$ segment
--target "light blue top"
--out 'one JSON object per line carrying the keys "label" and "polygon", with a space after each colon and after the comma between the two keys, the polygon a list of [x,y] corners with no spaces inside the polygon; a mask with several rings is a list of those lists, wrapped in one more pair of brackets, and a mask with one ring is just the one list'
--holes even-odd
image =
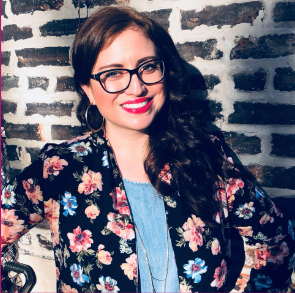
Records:
{"label": "light blue top", "polygon": [[[123,178],[123,181],[133,220],[137,227],[141,238],[146,250],[148,259],[151,269],[153,285],[156,292],[164,292],[164,285],[167,262],[167,228],[163,198],[158,195],[157,192],[151,183],[134,182]],[[141,287],[141,292],[153,292],[151,284],[149,271],[146,259],[142,245],[136,231],[136,238],[138,254],[138,262]],[[168,264],[168,271],[166,285],[166,292],[179,292],[179,283],[175,259],[170,237],[168,232],[169,261]]]}

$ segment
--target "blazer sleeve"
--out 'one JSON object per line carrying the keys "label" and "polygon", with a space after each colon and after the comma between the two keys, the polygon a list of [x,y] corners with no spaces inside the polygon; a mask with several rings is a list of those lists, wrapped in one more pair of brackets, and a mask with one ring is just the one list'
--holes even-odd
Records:
{"label": "blazer sleeve", "polygon": [[[294,229],[291,223],[277,207],[267,193],[249,173],[235,163],[231,157],[227,157],[223,150],[224,159],[228,162],[228,167],[232,169],[233,176],[229,176],[223,181],[224,215],[228,220],[231,230],[237,229],[244,242],[245,258],[245,264],[240,278],[246,277],[247,284],[245,290],[251,292],[291,292],[295,290],[295,238]],[[232,250],[232,255],[236,252]]]}
{"label": "blazer sleeve", "polygon": [[36,224],[42,220],[44,216],[43,199],[44,195],[43,174],[43,161],[45,150],[48,148],[46,144],[42,149],[37,159],[32,164],[27,167],[17,176],[2,189],[1,200],[1,244],[4,245],[14,242],[27,232]]}

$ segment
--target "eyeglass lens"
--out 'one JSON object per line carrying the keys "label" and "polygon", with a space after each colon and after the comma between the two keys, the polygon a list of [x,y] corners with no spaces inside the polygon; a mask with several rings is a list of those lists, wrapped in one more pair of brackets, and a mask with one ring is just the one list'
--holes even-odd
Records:
{"label": "eyeglass lens", "polygon": [[[104,88],[109,92],[116,92],[121,91],[128,87],[131,79],[131,73],[124,69],[113,69],[115,70],[108,71],[102,74],[100,77],[101,82]],[[138,67],[137,74],[141,80],[143,82],[147,84],[151,84],[155,83],[159,81],[163,78],[164,70],[164,64],[162,60],[152,60],[149,62],[147,62]]]}

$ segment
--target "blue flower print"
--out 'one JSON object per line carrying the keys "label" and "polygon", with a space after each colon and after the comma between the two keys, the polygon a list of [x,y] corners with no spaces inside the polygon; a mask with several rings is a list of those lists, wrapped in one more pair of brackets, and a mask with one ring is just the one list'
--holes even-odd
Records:
{"label": "blue flower print", "polygon": [[68,148],[72,152],[77,153],[78,156],[86,156],[89,152],[92,153],[92,150],[90,146],[89,147],[90,143],[89,142],[85,144],[84,142],[75,142],[73,145]]}
{"label": "blue flower print", "polygon": [[117,292],[121,290],[115,285],[117,285],[117,281],[108,276],[109,277],[100,276],[99,280],[99,284],[96,285],[97,289],[101,291],[102,292]]}
{"label": "blue flower print", "polygon": [[293,240],[295,240],[295,235],[294,228],[290,220],[288,222],[288,232]]}
{"label": "blue flower print", "polygon": [[15,194],[13,190],[13,186],[12,185],[8,185],[2,190],[1,199],[2,204],[5,204],[6,208],[9,208],[11,205],[11,207],[16,203]]}
{"label": "blue flower print", "polygon": [[235,215],[237,215],[240,217],[238,218],[250,219],[253,215],[254,211],[255,213],[255,208],[253,207],[254,203],[252,202],[248,203],[243,204],[245,205],[240,204],[239,207],[235,213]]}
{"label": "blue flower print", "polygon": [[184,273],[188,275],[187,276],[188,278],[192,278],[194,281],[194,283],[199,283],[201,280],[201,274],[202,274],[208,271],[207,270],[208,266],[205,266],[205,261],[199,258],[197,258],[193,261],[194,260],[189,260],[188,264],[187,264],[183,266],[185,270]]}
{"label": "blue flower print", "polygon": [[256,289],[260,291],[263,288],[270,288],[272,283],[272,281],[270,277],[268,276],[257,274],[257,277],[252,280],[256,283],[255,284]]}
{"label": "blue flower print", "polygon": [[295,252],[293,255],[289,260],[289,269],[293,269],[291,270],[295,271]]}
{"label": "blue flower print", "polygon": [[102,161],[102,166],[104,166],[108,168],[109,168],[109,164],[107,156],[107,151],[104,151],[103,154],[104,155],[102,159],[103,163]]}
{"label": "blue flower print", "polygon": [[73,264],[70,268],[71,272],[71,276],[72,276],[74,282],[78,284],[80,286],[82,286],[82,283],[87,282],[89,282],[89,277],[85,274],[83,274],[83,267],[82,269],[81,265]]}
{"label": "blue flower print", "polygon": [[65,194],[62,198],[61,204],[64,206],[64,210],[63,215],[67,217],[69,213],[72,216],[76,214],[75,210],[78,206],[77,204],[76,197],[75,196],[71,196],[71,193],[67,192],[65,192]]}

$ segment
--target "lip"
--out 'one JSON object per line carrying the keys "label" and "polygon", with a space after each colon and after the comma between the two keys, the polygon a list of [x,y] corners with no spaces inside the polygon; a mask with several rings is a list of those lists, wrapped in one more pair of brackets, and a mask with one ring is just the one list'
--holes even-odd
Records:
{"label": "lip", "polygon": [[[137,114],[141,114],[147,112],[151,107],[153,102],[153,98],[149,98],[146,97],[142,98],[138,98],[134,100],[130,100],[125,102],[122,104],[121,105],[122,109],[129,113]],[[144,106],[140,108],[133,108],[135,109],[130,108],[126,108],[122,105],[125,104],[136,104],[141,103],[146,101],[149,100],[150,100],[147,105]]]}

